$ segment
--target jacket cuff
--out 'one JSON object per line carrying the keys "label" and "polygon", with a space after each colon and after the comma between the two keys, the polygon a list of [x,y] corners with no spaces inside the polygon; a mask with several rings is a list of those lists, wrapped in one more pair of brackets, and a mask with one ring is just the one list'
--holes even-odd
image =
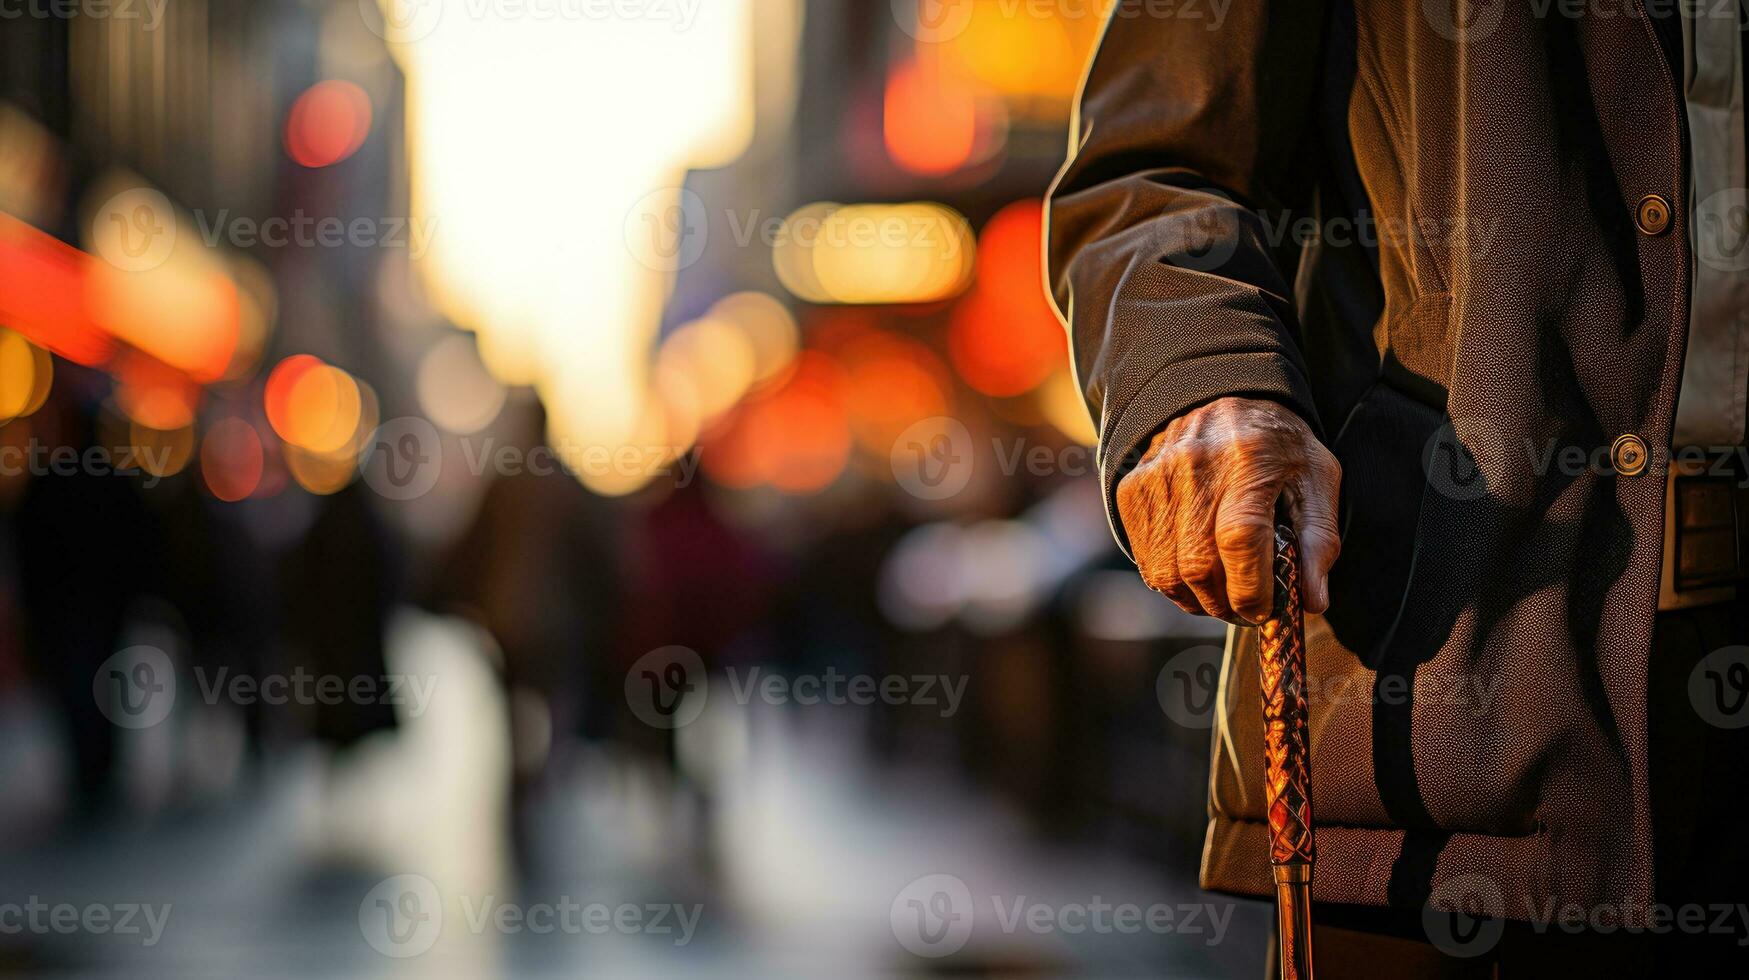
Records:
{"label": "jacket cuff", "polygon": [[1308,378],[1296,360],[1280,352],[1260,351],[1205,356],[1162,365],[1119,412],[1103,416],[1099,445],[1099,464],[1108,519],[1120,549],[1133,561],[1129,541],[1118,514],[1115,492],[1120,479],[1138,464],[1151,438],[1176,416],[1224,396],[1272,399],[1297,412],[1315,432],[1321,432]]}

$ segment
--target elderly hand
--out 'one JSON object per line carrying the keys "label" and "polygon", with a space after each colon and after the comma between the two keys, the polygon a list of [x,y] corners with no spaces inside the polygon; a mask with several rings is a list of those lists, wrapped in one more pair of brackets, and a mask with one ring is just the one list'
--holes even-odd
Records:
{"label": "elderly hand", "polygon": [[1273,599],[1273,531],[1278,497],[1284,501],[1299,541],[1304,610],[1321,614],[1328,606],[1328,572],[1339,552],[1337,505],[1341,472],[1340,465],[1295,411],[1273,401],[1226,396],[1179,416],[1154,437],[1140,463],[1120,480],[1116,493],[1119,515],[1144,582],[1189,612],[1210,615],[1242,626],[1258,623],[1270,615]]}

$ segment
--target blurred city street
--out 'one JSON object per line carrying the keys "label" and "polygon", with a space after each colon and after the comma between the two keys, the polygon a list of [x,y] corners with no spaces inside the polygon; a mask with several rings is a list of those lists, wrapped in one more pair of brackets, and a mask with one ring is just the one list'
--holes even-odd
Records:
{"label": "blurred city street", "polygon": [[[500,854],[502,760],[507,748],[492,715],[502,711],[483,672],[468,669],[465,627],[426,618],[407,627],[398,656],[435,658],[446,679],[426,714],[393,745],[373,746],[328,787],[321,762],[305,752],[274,760],[240,792],[134,822],[111,822],[15,851],[0,863],[1,902],[80,902],[122,896],[169,906],[170,925],[153,947],[120,935],[0,940],[0,975],[137,978],[262,977],[857,977],[936,976],[1217,977],[1260,973],[1271,912],[1263,902],[1233,902],[1228,922],[1185,923],[1194,936],[1102,935],[1006,929],[992,902],[1182,905],[1204,902],[1189,862],[1175,872],[1144,867],[1107,848],[1054,846],[1039,840],[1019,814],[925,770],[876,768],[862,747],[861,718],[829,710],[735,706],[708,719],[714,751],[728,753],[713,858],[677,849],[673,822],[696,818],[674,805],[657,771],[592,753],[570,760],[539,807],[540,872],[518,883]],[[471,931],[469,915],[493,900],[526,906],[578,903],[698,906],[695,932],[660,934]],[[429,877],[445,896],[443,931],[432,951],[404,961],[383,956],[368,943],[358,914],[365,896],[383,877],[409,872]],[[977,896],[977,927],[963,951],[939,959],[911,956],[897,940],[891,904],[909,882],[935,873],[955,875]],[[12,712],[4,736],[6,781],[42,765],[48,747],[39,712]],[[1179,839],[1171,847],[1192,862],[1200,842]],[[498,763],[459,767],[464,758]]]}
{"label": "blurred city street", "polygon": [[1111,536],[1092,419],[1041,270],[1045,191],[1067,148],[1071,103],[1104,16],[1096,5],[768,0],[150,0],[26,5],[0,32],[0,859],[0,977],[1255,976],[1263,963],[1267,907],[1198,890],[1222,624],[1186,614],[1144,586]]}

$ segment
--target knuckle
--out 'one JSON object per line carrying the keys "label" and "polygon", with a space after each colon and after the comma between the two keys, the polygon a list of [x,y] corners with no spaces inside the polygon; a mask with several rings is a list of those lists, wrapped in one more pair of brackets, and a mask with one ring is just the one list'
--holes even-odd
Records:
{"label": "knuckle", "polygon": [[1256,549],[1262,545],[1264,536],[1270,529],[1270,523],[1258,515],[1246,514],[1240,516],[1223,518],[1216,527],[1215,538],[1217,546],[1222,553],[1239,552]]}
{"label": "knuckle", "polygon": [[1193,547],[1181,550],[1178,561],[1178,571],[1184,581],[1196,584],[1204,584],[1212,580],[1217,563],[1212,550],[1205,545],[1198,545]]}

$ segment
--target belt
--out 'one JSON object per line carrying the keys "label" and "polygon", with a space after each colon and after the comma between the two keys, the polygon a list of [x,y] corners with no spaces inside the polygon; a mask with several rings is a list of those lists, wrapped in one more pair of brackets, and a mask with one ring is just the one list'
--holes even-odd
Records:
{"label": "belt", "polygon": [[1666,497],[1664,546],[1658,609],[1663,611],[1732,601],[1740,583],[1749,578],[1749,481],[1734,468],[1706,463],[1676,461],[1670,467]]}

